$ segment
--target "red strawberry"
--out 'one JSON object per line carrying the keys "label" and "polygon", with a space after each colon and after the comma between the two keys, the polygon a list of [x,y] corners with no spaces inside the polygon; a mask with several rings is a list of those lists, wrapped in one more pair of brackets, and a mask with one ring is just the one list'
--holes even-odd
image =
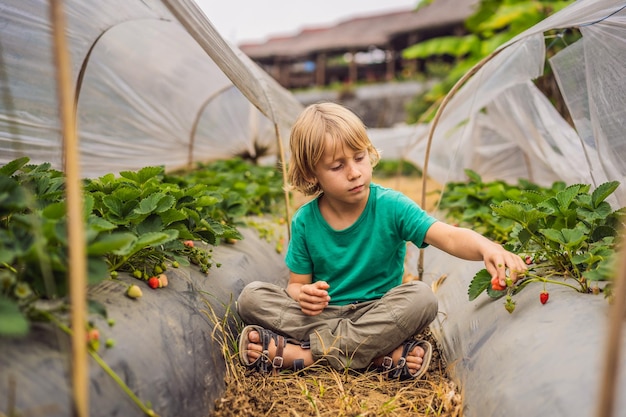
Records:
{"label": "red strawberry", "polygon": [[496,291],[501,291],[507,288],[503,286],[502,286],[499,281],[499,278],[495,277],[493,279],[492,277],[491,283],[492,289]]}
{"label": "red strawberry", "polygon": [[532,264],[532,260],[533,261],[531,257],[530,256],[526,256],[525,259],[525,263],[528,265]]}
{"label": "red strawberry", "polygon": [[183,242],[184,246],[191,248],[195,247],[194,246],[194,241],[190,240],[187,240]]}
{"label": "red strawberry", "polygon": [[153,276],[148,279],[148,284],[151,288],[155,289],[159,287],[159,281],[157,277]]}
{"label": "red strawberry", "polygon": [[87,330],[87,344],[89,348],[95,351],[99,350],[100,331],[96,328],[91,328]]}
{"label": "red strawberry", "polygon": [[540,302],[545,305],[549,298],[549,293],[546,291],[542,291],[540,294]]}
{"label": "red strawberry", "polygon": [[87,338],[89,342],[95,342],[99,341],[100,338],[100,334],[98,329],[96,328],[92,328],[88,330],[87,334]]}

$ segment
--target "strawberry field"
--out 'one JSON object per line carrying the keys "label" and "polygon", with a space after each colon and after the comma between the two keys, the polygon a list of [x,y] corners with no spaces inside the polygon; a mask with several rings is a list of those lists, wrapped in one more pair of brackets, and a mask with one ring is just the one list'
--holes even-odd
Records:
{"label": "strawberry field", "polygon": [[[430,247],[421,251],[409,244],[405,278],[419,278],[430,284],[439,301],[439,312],[428,333],[438,353],[429,379],[400,387],[360,375],[320,372],[269,379],[244,374],[235,360],[238,324],[232,302],[248,282],[260,279],[284,284],[287,274],[283,260],[291,208],[285,201],[282,179],[290,128],[303,105],[219,33],[193,0],[38,1],[2,0],[0,10],[0,416],[164,416],[245,415],[435,415],[445,417],[523,416],[626,416],[626,338],[621,331],[626,303],[623,233],[626,198],[625,96],[626,4],[621,0],[538,1],[484,1],[465,22],[466,35],[427,39],[396,56],[396,64],[441,78],[410,107],[417,123],[386,129],[368,129],[373,143],[387,160],[378,168],[403,175],[403,190],[427,209],[448,222],[470,227],[520,254],[530,268],[522,279],[502,287],[491,282],[481,262],[460,261]],[[428,15],[430,2],[422,2],[416,12]],[[429,181],[443,186],[431,193]],[[380,182],[391,179],[378,171]]]}
{"label": "strawberry field", "polygon": [[[281,176],[271,167],[259,167],[237,158],[199,166],[195,172],[165,173],[162,167],[152,167],[83,181],[88,263],[88,352],[92,359],[90,372],[97,394],[92,401],[101,416],[111,413],[169,415],[181,406],[191,413],[204,413],[223,388],[224,361],[221,346],[212,336],[216,315],[226,317],[234,298],[249,280],[282,280],[287,275],[281,262],[286,231],[284,219],[279,216],[284,207]],[[72,331],[68,314],[66,214],[62,175],[47,164],[33,165],[24,157],[0,168],[1,189],[0,266],[0,336],[3,376],[0,385],[8,395],[0,397],[0,409],[11,414],[27,413],[39,407],[52,410],[48,415],[67,415],[70,404],[65,401],[71,387],[63,360]],[[184,407],[193,391],[202,399]],[[145,389],[147,383],[158,385],[158,390]]]}

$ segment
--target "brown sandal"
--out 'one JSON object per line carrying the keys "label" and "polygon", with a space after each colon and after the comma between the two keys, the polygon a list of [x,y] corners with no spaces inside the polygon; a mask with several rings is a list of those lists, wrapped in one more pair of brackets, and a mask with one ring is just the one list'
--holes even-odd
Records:
{"label": "brown sandal", "polygon": [[[276,373],[283,368],[284,359],[283,356],[284,349],[288,343],[293,343],[297,341],[290,339],[257,325],[249,325],[244,327],[239,337],[239,357],[242,364],[249,368],[253,368],[263,373],[271,372]],[[247,355],[247,346],[250,342],[248,336],[251,331],[257,331],[260,336],[260,342],[262,346],[262,354],[254,361],[250,362]],[[304,368],[304,359],[295,359],[292,368],[295,372]],[[272,338],[276,346],[276,353],[274,359],[270,361],[269,356],[269,345]],[[308,345],[303,343],[295,343],[304,348],[308,348]]]}
{"label": "brown sandal", "polygon": [[[386,356],[383,358],[382,365],[377,369],[381,372],[385,373],[388,379],[396,379],[400,380],[417,379],[423,376],[429,367],[432,356],[432,346],[428,341],[422,340],[411,339],[404,342],[401,357],[395,365],[393,364],[393,360],[390,356]],[[424,351],[423,361],[418,371],[414,374],[412,374],[406,364],[406,357],[416,346],[420,346]]]}

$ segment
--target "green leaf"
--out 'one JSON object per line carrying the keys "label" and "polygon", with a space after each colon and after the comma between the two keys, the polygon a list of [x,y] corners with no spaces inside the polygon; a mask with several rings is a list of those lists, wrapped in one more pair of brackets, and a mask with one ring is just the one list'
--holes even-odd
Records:
{"label": "green leaf", "polygon": [[116,228],[117,226],[110,222],[100,217],[94,215],[90,215],[88,219],[88,227],[98,232],[110,231]]}
{"label": "green leaf", "polygon": [[53,220],[58,220],[66,216],[66,202],[56,202],[58,203],[53,203],[47,206],[42,212],[42,214],[45,218]]}
{"label": "green leaf", "polygon": [[403,58],[409,59],[426,58],[437,55],[447,55],[460,57],[478,49],[480,46],[480,39],[475,35],[471,34],[463,37],[451,36],[447,36],[429,39],[411,46],[402,51]]}
{"label": "green leaf", "polygon": [[107,310],[105,305],[98,301],[92,299],[88,299],[87,302],[88,311],[93,314],[99,315],[100,316],[106,319],[107,317]]}
{"label": "green leaf", "polygon": [[167,230],[163,232],[154,232],[143,234],[135,241],[130,252],[131,255],[136,253],[145,248],[157,246],[173,240],[177,238],[178,234],[177,230]]}
{"label": "green leaf", "polygon": [[540,229],[540,232],[548,239],[558,243],[568,248],[575,248],[579,246],[586,238],[586,236],[582,230],[577,228],[573,229],[563,229],[559,230],[553,229]]}
{"label": "green leaf", "polygon": [[123,205],[120,199],[112,195],[106,195],[102,200],[105,207],[110,211],[112,215],[118,218],[122,216]]}
{"label": "green leaf", "polygon": [[127,202],[134,202],[136,205],[136,201],[141,195],[141,190],[138,189],[131,186],[126,186],[117,188],[112,195],[122,201]]}
{"label": "green leaf", "polygon": [[123,232],[125,233],[116,233],[98,236],[96,240],[87,247],[87,254],[92,255],[103,255],[111,253],[118,253],[132,244],[137,238],[131,233]]}
{"label": "green leaf", "polygon": [[199,207],[208,207],[213,206],[219,203],[220,201],[219,199],[214,196],[210,196],[206,195],[199,198],[194,202],[194,206]]}
{"label": "green leaf", "polygon": [[478,297],[485,290],[490,287],[491,283],[491,276],[486,269],[482,269],[476,273],[469,285],[468,291],[469,301],[472,301]]}
{"label": "green leaf", "polygon": [[618,181],[613,181],[611,182],[607,182],[602,184],[595,189],[592,193],[592,198],[593,206],[596,207],[615,191],[620,184]]}
{"label": "green leaf", "polygon": [[591,240],[595,242],[600,241],[604,238],[607,237],[617,236],[617,231],[615,228],[605,225],[600,225],[593,230],[590,236]]}
{"label": "green leaf", "polygon": [[159,213],[164,225],[167,226],[175,222],[181,221],[186,219],[187,217],[183,211],[172,208],[163,212]]}
{"label": "green leaf", "polygon": [[564,190],[558,193],[555,197],[557,199],[559,206],[560,211],[566,211],[577,195],[578,195],[581,185],[579,184],[568,187]]}
{"label": "green leaf", "polygon": [[21,312],[16,302],[13,301],[1,295],[0,296],[0,336],[5,336],[14,337],[25,336],[29,330],[29,323],[26,317]]}
{"label": "green leaf", "polygon": [[466,169],[462,171],[468,176],[466,177],[470,179],[470,182],[474,182],[478,184],[482,184],[483,180],[477,172],[472,170],[468,168],[466,168]]}
{"label": "green leaf", "polygon": [[492,205],[491,208],[499,216],[513,220],[521,224],[525,227],[541,219],[545,218],[547,214],[535,209],[531,204],[515,202],[507,200],[498,205]]}
{"label": "green leaf", "polygon": [[128,171],[124,171],[120,172],[120,176],[128,179],[139,184],[144,184],[151,179],[161,174],[165,171],[163,167],[145,167],[136,172]]}
{"label": "green leaf", "polygon": [[89,256],[87,265],[88,267],[88,285],[94,285],[99,283],[109,277],[109,274],[107,264],[103,257],[99,256]]}
{"label": "green leaf", "polygon": [[159,213],[167,210],[171,208],[174,204],[175,200],[172,196],[166,195],[162,193],[154,193],[140,201],[139,205],[135,208],[135,212],[142,215],[149,214],[154,212]]}
{"label": "green leaf", "polygon": [[10,162],[1,167],[0,168],[0,173],[7,176],[11,176],[17,171],[27,164],[31,159],[27,157],[21,157]]}

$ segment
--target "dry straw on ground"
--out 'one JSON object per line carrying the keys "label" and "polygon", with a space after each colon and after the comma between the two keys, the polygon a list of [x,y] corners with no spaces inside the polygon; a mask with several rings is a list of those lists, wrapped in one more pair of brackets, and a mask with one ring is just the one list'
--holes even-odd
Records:
{"label": "dry straw on ground", "polygon": [[[286,416],[331,416],[335,417],[348,416],[427,416],[460,417],[462,413],[462,396],[457,387],[447,376],[445,361],[441,357],[438,350],[435,350],[429,371],[424,378],[414,381],[390,381],[375,371],[359,373],[352,371],[341,372],[322,366],[313,366],[297,373],[286,371],[276,375],[259,373],[248,369],[241,365],[235,352],[229,349],[227,353],[227,364],[226,391],[222,398],[216,401],[211,417],[257,416],[281,415]],[[434,343],[430,334],[420,335]]]}

